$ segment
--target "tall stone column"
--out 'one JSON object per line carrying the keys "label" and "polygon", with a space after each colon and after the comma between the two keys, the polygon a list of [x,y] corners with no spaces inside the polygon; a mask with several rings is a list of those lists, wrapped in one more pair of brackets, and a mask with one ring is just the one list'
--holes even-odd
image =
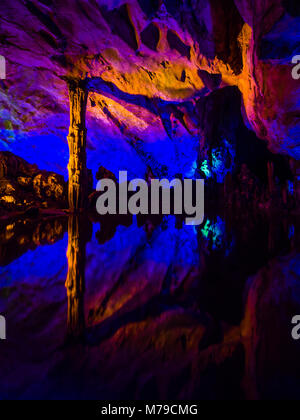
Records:
{"label": "tall stone column", "polygon": [[88,91],[85,85],[85,82],[81,80],[68,80],[70,104],[70,125],[68,139],[70,157],[68,166],[69,176],[69,187],[68,191],[69,205],[70,210],[76,212],[82,209],[86,208],[87,200],[88,180],[86,156],[86,137],[87,133],[85,120],[88,94]]}
{"label": "tall stone column", "polygon": [[81,337],[83,335],[85,327],[84,304],[85,280],[86,239],[86,235],[82,231],[85,227],[85,225],[81,223],[78,215],[70,215],[68,223],[68,248],[67,252],[68,266],[68,272],[65,286],[66,285],[68,300],[68,319],[67,323],[68,331],[68,336],[76,339]]}

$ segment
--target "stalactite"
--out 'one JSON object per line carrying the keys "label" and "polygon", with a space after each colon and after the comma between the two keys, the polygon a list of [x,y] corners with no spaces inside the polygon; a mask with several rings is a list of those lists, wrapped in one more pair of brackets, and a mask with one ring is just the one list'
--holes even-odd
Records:
{"label": "stalactite", "polygon": [[69,207],[71,211],[77,211],[86,208],[88,184],[88,175],[86,161],[86,136],[87,132],[85,119],[88,94],[84,81],[80,80],[69,80],[68,82],[70,103],[70,126],[68,138],[70,156],[68,165],[69,175],[69,190],[68,194],[69,200]]}
{"label": "stalactite", "polygon": [[74,338],[78,338],[82,336],[85,327],[84,308],[85,275],[86,242],[86,236],[81,231],[79,216],[75,215],[71,215],[69,218],[68,229],[68,236],[69,234],[67,255],[68,261],[68,272],[66,284],[68,299],[68,335]]}

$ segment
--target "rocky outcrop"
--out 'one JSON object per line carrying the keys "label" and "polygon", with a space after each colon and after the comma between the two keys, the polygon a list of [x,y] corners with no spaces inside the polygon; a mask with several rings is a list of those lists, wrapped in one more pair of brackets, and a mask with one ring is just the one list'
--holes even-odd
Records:
{"label": "rocky outcrop", "polygon": [[273,152],[287,154],[299,160],[299,106],[298,102],[299,94],[299,82],[292,77],[292,56],[299,54],[299,46],[295,41],[299,36],[299,14],[292,11],[292,2],[278,0],[276,1],[252,2],[245,0],[235,2],[245,22],[243,29],[239,36],[243,57],[244,68],[237,84],[242,93],[248,121],[259,138],[267,140],[270,148]]}
{"label": "rocky outcrop", "polygon": [[32,208],[67,208],[67,184],[62,176],[52,172],[42,171],[35,165],[31,165],[19,157],[9,152],[0,152],[0,210],[2,214],[9,212],[22,212]]}

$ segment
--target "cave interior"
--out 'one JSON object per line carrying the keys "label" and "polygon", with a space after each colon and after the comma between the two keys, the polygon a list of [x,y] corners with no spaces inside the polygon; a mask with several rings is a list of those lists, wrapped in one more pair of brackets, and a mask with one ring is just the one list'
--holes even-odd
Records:
{"label": "cave interior", "polygon": [[[0,399],[170,399],[300,399],[299,341],[291,339],[292,318],[300,312],[300,124],[299,79],[293,78],[293,59],[300,51],[300,12],[298,0],[2,0],[0,6],[0,53],[7,69],[0,81],[0,314],[5,316],[8,327],[7,339],[0,342]],[[205,179],[205,217],[201,226],[186,226],[183,217],[172,215],[98,215],[96,183],[105,179],[117,181],[119,171],[127,171],[129,181],[138,178],[150,183],[154,179]]]}

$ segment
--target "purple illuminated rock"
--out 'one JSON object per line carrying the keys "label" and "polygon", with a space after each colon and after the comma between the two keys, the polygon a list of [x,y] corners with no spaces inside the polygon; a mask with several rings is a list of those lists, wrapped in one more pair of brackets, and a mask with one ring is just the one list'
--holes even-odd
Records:
{"label": "purple illuminated rock", "polygon": [[[273,152],[286,154],[298,159],[300,154],[299,137],[299,83],[291,77],[293,55],[298,54],[296,41],[299,37],[299,12],[291,1],[210,0],[176,1],[113,1],[101,0],[94,2],[69,0],[63,3],[57,0],[51,2],[6,0],[0,3],[1,28],[0,32],[1,52],[7,59],[7,78],[2,84],[0,127],[5,148],[25,156],[28,151],[21,146],[30,135],[30,144],[44,147],[47,152],[41,157],[34,148],[31,154],[37,163],[45,162],[54,171],[54,165],[51,151],[38,136],[54,136],[59,150],[55,150],[60,168],[66,167],[68,151],[66,141],[69,123],[69,108],[67,87],[63,77],[96,78],[90,86],[95,92],[91,95],[87,112],[88,146],[98,162],[111,145],[101,144],[103,138],[112,139],[118,144],[118,150],[127,154],[128,148],[138,156],[134,164],[137,168],[139,157],[145,166],[138,171],[142,174],[148,165],[154,166],[147,154],[150,148],[152,157],[155,142],[164,141],[166,149],[176,154],[174,143],[168,142],[169,138],[198,141],[201,136],[193,110],[195,101],[224,85],[237,86],[243,95],[242,107],[246,123],[260,139],[265,140]],[[177,157],[181,166],[184,155],[183,149]],[[173,109],[171,122],[169,106],[171,101]],[[177,126],[176,130],[170,130],[171,123]]]}

